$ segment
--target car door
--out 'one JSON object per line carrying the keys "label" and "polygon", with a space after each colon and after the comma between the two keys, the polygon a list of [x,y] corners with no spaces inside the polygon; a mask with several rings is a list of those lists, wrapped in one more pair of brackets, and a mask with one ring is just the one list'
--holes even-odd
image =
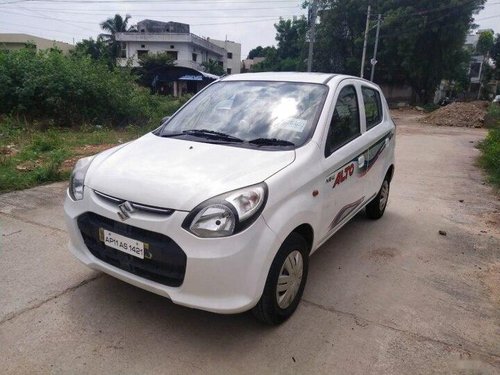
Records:
{"label": "car door", "polygon": [[320,242],[326,239],[360,208],[366,201],[365,189],[360,182],[360,166],[364,165],[364,158],[365,142],[362,136],[364,132],[364,120],[362,123],[362,101],[357,80],[343,80],[338,86],[334,98],[334,105],[329,127],[323,138],[324,156],[322,162],[323,177],[322,192],[322,218],[320,228]]}
{"label": "car door", "polygon": [[367,83],[362,83],[360,87],[362,99],[364,116],[364,120],[366,131],[363,137],[365,139],[366,149],[364,152],[364,164],[360,170],[360,176],[366,189],[366,195],[370,201],[376,195],[380,188],[388,168],[387,161],[387,150],[394,133],[393,125],[388,114],[384,113],[384,107],[382,103],[382,95],[376,87],[371,86]]}

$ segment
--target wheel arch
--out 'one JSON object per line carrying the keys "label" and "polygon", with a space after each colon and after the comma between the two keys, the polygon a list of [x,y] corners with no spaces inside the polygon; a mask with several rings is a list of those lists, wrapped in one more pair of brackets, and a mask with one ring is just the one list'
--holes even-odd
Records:
{"label": "wheel arch", "polygon": [[294,229],[292,230],[290,234],[295,233],[299,235],[304,238],[305,241],[307,242],[309,254],[311,252],[313,244],[314,238],[314,232],[313,227],[309,224],[305,223],[298,226]]}
{"label": "wheel arch", "polygon": [[391,180],[392,181],[394,174],[394,168],[395,170],[394,164],[391,164],[388,169],[386,174],[386,178],[388,178],[390,184]]}

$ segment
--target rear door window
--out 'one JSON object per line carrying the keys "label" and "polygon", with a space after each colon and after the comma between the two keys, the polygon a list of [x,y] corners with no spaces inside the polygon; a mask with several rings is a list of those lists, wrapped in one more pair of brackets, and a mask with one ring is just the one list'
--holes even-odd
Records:
{"label": "rear door window", "polygon": [[356,138],[361,134],[360,127],[360,122],[359,107],[356,90],[354,86],[350,85],[343,88],[340,93],[335,106],[334,112],[328,133],[325,151],[325,157],[329,156],[336,150]]}
{"label": "rear door window", "polygon": [[366,122],[366,129],[368,130],[372,128],[382,122],[382,107],[380,95],[378,91],[367,87],[362,87],[362,92],[365,110]]}

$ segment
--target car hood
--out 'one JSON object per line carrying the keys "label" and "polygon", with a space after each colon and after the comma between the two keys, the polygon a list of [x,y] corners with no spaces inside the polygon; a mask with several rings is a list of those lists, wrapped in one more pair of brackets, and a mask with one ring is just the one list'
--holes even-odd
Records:
{"label": "car hood", "polygon": [[189,211],[205,200],[217,195],[236,189],[261,182],[293,162],[295,158],[295,150],[275,151],[256,150],[230,146],[197,142],[171,138],[162,138],[150,133],[132,142],[106,151],[96,156],[87,173],[85,185],[95,190],[121,199],[153,206]]}

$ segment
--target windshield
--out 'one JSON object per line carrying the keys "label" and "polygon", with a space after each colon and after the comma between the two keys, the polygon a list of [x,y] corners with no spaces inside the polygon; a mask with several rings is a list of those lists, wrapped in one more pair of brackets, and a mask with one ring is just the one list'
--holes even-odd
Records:
{"label": "windshield", "polygon": [[166,137],[170,136],[183,137],[203,142],[207,141],[211,142],[218,141],[245,147],[298,147],[305,143],[310,137],[315,127],[327,93],[327,86],[318,84],[283,82],[241,81],[224,81],[213,84],[197,96],[170,120],[162,129],[159,135]]}

